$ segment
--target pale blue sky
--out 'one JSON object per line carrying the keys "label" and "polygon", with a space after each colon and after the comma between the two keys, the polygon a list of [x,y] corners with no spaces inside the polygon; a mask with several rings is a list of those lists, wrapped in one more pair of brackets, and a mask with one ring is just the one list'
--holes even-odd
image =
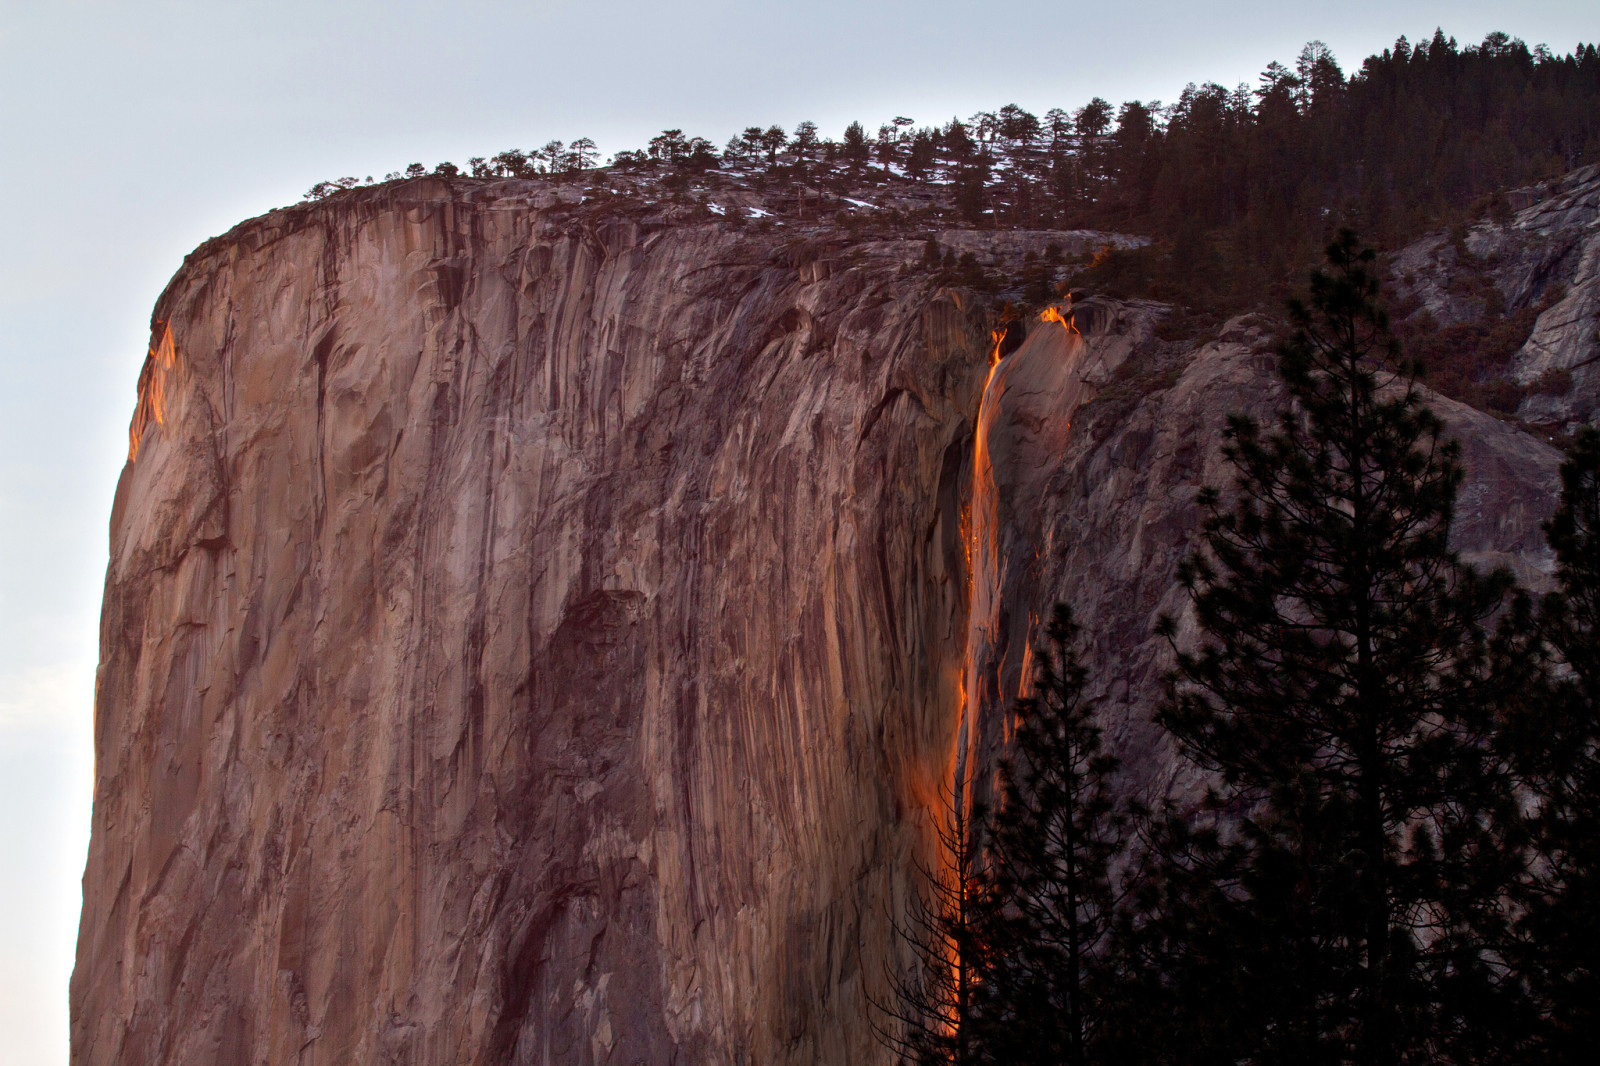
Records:
{"label": "pale blue sky", "polygon": [[66,1064],[66,981],[71,965],[91,787],[90,719],[109,504],[123,457],[151,303],[189,249],[247,217],[295,200],[318,179],[367,174],[589,135],[607,152],[638,146],[666,126],[722,141],[745,125],[815,121],[831,136],[856,117],[871,127],[900,113],[927,124],[1014,101],[1034,110],[1078,106],[1092,96],[1170,100],[1190,81],[1249,82],[1273,58],[1289,63],[1307,39],[1325,40],[1348,69],[1404,32],[1414,40],[1440,26],[1466,44],[1497,28],[1562,52],[1600,35],[1592,0],[1264,2],[1144,4],[834,0],[779,4],[717,2],[404,2],[0,0],[0,459],[0,1035],[0,1066]]}

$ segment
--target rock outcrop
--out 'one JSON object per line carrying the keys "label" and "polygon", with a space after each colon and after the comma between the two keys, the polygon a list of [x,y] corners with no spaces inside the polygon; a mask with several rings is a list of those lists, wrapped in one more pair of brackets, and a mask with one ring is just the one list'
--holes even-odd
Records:
{"label": "rock outcrop", "polygon": [[[1008,398],[1008,416],[993,433],[1006,439],[1007,461],[996,463],[1002,572],[998,579],[996,636],[975,659],[971,669],[990,678],[973,743],[981,745],[980,765],[992,767],[1008,736],[1005,707],[1028,687],[1030,650],[1037,625],[1057,599],[1071,603],[1083,631],[1090,695],[1099,700],[1109,740],[1127,765],[1126,787],[1151,797],[1198,788],[1200,781],[1185,775],[1151,716],[1171,661],[1167,642],[1151,632],[1163,612],[1178,618],[1180,642],[1193,632],[1187,601],[1174,576],[1202,520],[1195,493],[1201,485],[1231,488],[1232,472],[1220,452],[1220,429],[1228,412],[1245,412],[1267,422],[1286,400],[1274,375],[1268,330],[1252,316],[1236,319],[1195,350],[1151,345],[1152,306],[1123,304],[1096,316],[1084,339],[1091,352],[1076,380]],[[1540,530],[1559,490],[1556,450],[1505,422],[1437,395],[1430,403],[1462,446],[1468,477],[1459,497],[1451,542],[1466,560],[1482,569],[1507,566],[1529,587],[1547,591],[1554,562]]]}
{"label": "rock outcrop", "polygon": [[[423,181],[352,192],[255,220],[195,251],[162,297],[113,519],[97,692],[95,813],[72,1003],[76,1064],[861,1063],[889,1061],[872,1037],[871,1004],[904,958],[891,929],[935,851],[941,793],[960,750],[990,761],[1003,742],[1007,701],[1025,684],[1030,626],[1057,597],[1075,602],[1133,787],[1166,787],[1174,767],[1147,720],[1165,653],[1148,629],[1159,610],[1181,608],[1172,573],[1195,528],[1194,489],[1226,481],[1217,432],[1229,410],[1269,411],[1277,399],[1263,330],[1241,319],[1196,348],[1156,337],[1161,306],[1091,299],[1065,320],[1018,323],[1000,344],[992,310],[915,273],[921,242],[792,240],[716,222],[658,226],[583,210],[533,183]],[[1557,452],[1488,415],[1441,403],[1472,467],[1455,539],[1474,558],[1511,561],[1535,582],[1549,567],[1537,526],[1553,500]]]}
{"label": "rock outcrop", "polygon": [[1440,233],[1415,243],[1395,258],[1394,271],[1438,324],[1447,326],[1481,317],[1484,309],[1467,281],[1476,274],[1490,280],[1505,311],[1538,311],[1530,332],[1512,356],[1508,369],[1513,381],[1536,389],[1523,400],[1516,414],[1526,422],[1569,432],[1586,423],[1600,424],[1600,166],[1588,166],[1537,187],[1515,190],[1505,197],[1506,217],[1481,221],[1452,235]]}

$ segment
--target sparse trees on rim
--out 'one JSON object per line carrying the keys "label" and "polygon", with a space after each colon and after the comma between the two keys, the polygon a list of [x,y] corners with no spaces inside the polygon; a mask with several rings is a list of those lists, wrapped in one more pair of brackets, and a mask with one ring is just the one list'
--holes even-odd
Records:
{"label": "sparse trees on rim", "polygon": [[913,135],[905,158],[904,165],[907,175],[914,180],[920,180],[930,174],[936,162],[937,156],[937,148],[933,131],[924,129]]}
{"label": "sparse trees on rim", "polygon": [[772,125],[760,135],[760,146],[765,154],[765,158],[769,171],[776,168],[778,154],[788,144],[788,135],[780,126]]}
{"label": "sparse trees on rim", "polygon": [[540,149],[531,154],[533,158],[539,161],[539,169],[548,174],[565,174],[569,169],[566,147],[562,140],[554,139],[549,141]]}
{"label": "sparse trees on rim", "polygon": [[647,149],[650,160],[676,165],[688,156],[688,143],[681,129],[670,129],[664,131],[651,139]]}
{"label": "sparse trees on rim", "polygon": [[1041,133],[1040,123],[1036,116],[1015,104],[1008,104],[1001,108],[998,114],[998,134],[1016,148],[1025,148],[1031,146]]}
{"label": "sparse trees on rim", "polygon": [[754,162],[760,158],[764,150],[764,132],[758,125],[746,128],[738,138],[730,140],[726,155],[737,162]]}
{"label": "sparse trees on rim", "polygon": [[804,120],[796,126],[791,143],[791,147],[797,161],[803,165],[810,164],[818,154],[820,146],[820,140],[816,123]]}
{"label": "sparse trees on rim", "polygon": [[495,176],[518,178],[530,177],[534,173],[535,161],[525,152],[519,149],[508,149],[497,154],[489,161]]}
{"label": "sparse trees on rim", "polygon": [[573,170],[586,170],[592,168],[598,160],[599,154],[597,146],[593,140],[587,137],[581,137],[571,142],[568,148],[568,159]]}
{"label": "sparse trees on rim", "polygon": [[858,169],[866,165],[869,158],[869,146],[864,128],[860,122],[853,122],[845,129],[841,145],[841,156],[852,167]]}
{"label": "sparse trees on rim", "polygon": [[[1321,42],[1311,41],[1289,65],[1272,64],[1256,86],[1190,85],[1175,103],[1129,101],[1119,109],[1097,97],[1075,111],[1054,107],[1039,120],[1015,103],[907,137],[912,122],[900,115],[862,146],[824,139],[783,156],[789,138],[780,127],[752,127],[729,142],[724,158],[739,171],[761,160],[767,175],[800,177],[844,194],[851,183],[910,183],[918,224],[955,221],[1023,228],[1107,229],[1151,235],[1154,243],[1083,281],[1110,294],[1139,295],[1228,316],[1259,305],[1267,292],[1316,258],[1331,221],[1356,221],[1388,248],[1408,243],[1444,222],[1478,215],[1505,221],[1503,190],[1533,183],[1600,158],[1600,60],[1591,44],[1563,56],[1497,32],[1466,48],[1437,32],[1414,46],[1403,38],[1347,74]],[[619,170],[641,172],[674,193],[719,167],[717,154],[686,139],[688,152],[664,170],[643,151],[617,151],[612,162]],[[1497,408],[1514,407],[1522,386],[1474,372],[1470,389],[1442,372],[1435,379],[1452,397],[1483,405],[1476,393],[1491,390]],[[586,169],[569,158],[554,166],[500,161],[474,177],[524,177]],[[1513,325],[1522,308],[1507,308],[1485,303],[1485,335]],[[1198,268],[1188,256],[1204,253]]]}

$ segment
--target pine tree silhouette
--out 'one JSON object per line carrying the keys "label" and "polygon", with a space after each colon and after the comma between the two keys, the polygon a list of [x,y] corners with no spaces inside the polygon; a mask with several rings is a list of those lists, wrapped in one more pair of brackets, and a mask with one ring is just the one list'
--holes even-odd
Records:
{"label": "pine tree silhouette", "polygon": [[[1159,835],[1166,877],[1146,895],[1145,943],[1124,954],[1146,966],[1144,995],[1165,1002],[1194,1060],[1394,1064],[1476,1053],[1503,1021],[1501,969],[1494,950],[1504,895],[1518,871],[1518,854],[1504,843],[1518,816],[1509,770],[1492,748],[1496,714],[1517,671],[1516,640],[1495,638],[1487,625],[1512,589],[1509,574],[1477,576],[1447,546],[1454,499],[1462,477],[1457,446],[1446,440],[1389,331],[1372,254],[1343,230],[1312,279],[1310,304],[1291,303],[1292,336],[1280,349],[1280,372],[1292,403],[1269,434],[1244,415],[1228,419],[1225,451],[1237,474],[1237,503],[1229,509],[1215,489],[1203,492],[1204,547],[1181,566],[1201,639],[1181,653],[1160,718],[1185,754],[1215,776],[1198,825],[1172,816]],[[1176,642],[1179,626],[1167,617],[1159,629]]]}
{"label": "pine tree silhouette", "polygon": [[1536,710],[1519,734],[1528,789],[1537,800],[1534,837],[1541,860],[1528,883],[1517,961],[1528,979],[1539,1014],[1523,1061],[1539,1063],[1590,1062],[1600,1041],[1600,869],[1600,434],[1589,428],[1578,437],[1561,472],[1563,484],[1560,507],[1544,528],[1557,557],[1559,592],[1546,598],[1541,615],[1542,628],[1561,665],[1534,702]]}
{"label": "pine tree silhouette", "polygon": [[1124,847],[1125,814],[1116,801],[1110,781],[1119,761],[1104,751],[1092,704],[1083,695],[1086,672],[1075,649],[1079,630],[1067,605],[1057,604],[1036,657],[1033,696],[1018,701],[1014,754],[1002,767],[1002,800],[994,818],[993,874],[995,909],[986,931],[991,965],[977,997],[977,1009],[988,1062],[1084,1064],[1099,1026],[1102,966],[1116,904],[1111,866]]}
{"label": "pine tree silhouette", "polygon": [[911,950],[912,967],[890,975],[891,1000],[886,1003],[872,1002],[873,1028],[879,1042],[897,1054],[901,1061],[922,1066],[968,1066],[982,1061],[974,1007],[978,987],[989,964],[985,932],[992,909],[981,865],[980,836],[987,817],[983,807],[970,801],[970,781],[959,775],[942,794],[943,820],[938,829],[940,865],[932,869],[916,864],[923,891],[911,899],[904,919],[893,922],[896,938]]}

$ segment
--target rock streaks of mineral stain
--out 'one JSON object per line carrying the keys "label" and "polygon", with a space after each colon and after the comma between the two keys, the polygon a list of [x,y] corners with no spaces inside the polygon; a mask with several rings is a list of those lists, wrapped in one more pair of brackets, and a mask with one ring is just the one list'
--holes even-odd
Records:
{"label": "rock streaks of mineral stain", "polygon": [[[916,275],[920,241],[868,241],[851,254],[797,254],[784,236],[709,224],[655,225],[575,211],[537,183],[420,181],[356,191],[262,217],[196,250],[161,297],[112,521],[97,683],[95,810],[72,1000],[74,1063],[120,1064],[888,1063],[869,1023],[890,971],[910,960],[892,933],[925,865],[936,863],[940,796],[959,756],[988,769],[1007,741],[1009,702],[1025,684],[1032,625],[1056,598],[1072,599],[1086,630],[1088,666],[1132,787],[1166,787],[1174,765],[1148,721],[1166,651],[1148,632],[1157,611],[1182,607],[1172,572],[1195,527],[1195,488],[1228,481],[1216,438],[1224,414],[1276,403],[1262,332],[1241,321],[1148,374],[1157,305],[1082,301],[1068,321],[1029,321],[994,367],[989,313]],[[1537,526],[1553,495],[1556,452],[1486,415],[1442,403],[1472,467],[1455,536],[1473,559],[1510,561],[1537,579],[1548,567]],[[1067,235],[1068,254],[1093,250],[1093,235]]]}

